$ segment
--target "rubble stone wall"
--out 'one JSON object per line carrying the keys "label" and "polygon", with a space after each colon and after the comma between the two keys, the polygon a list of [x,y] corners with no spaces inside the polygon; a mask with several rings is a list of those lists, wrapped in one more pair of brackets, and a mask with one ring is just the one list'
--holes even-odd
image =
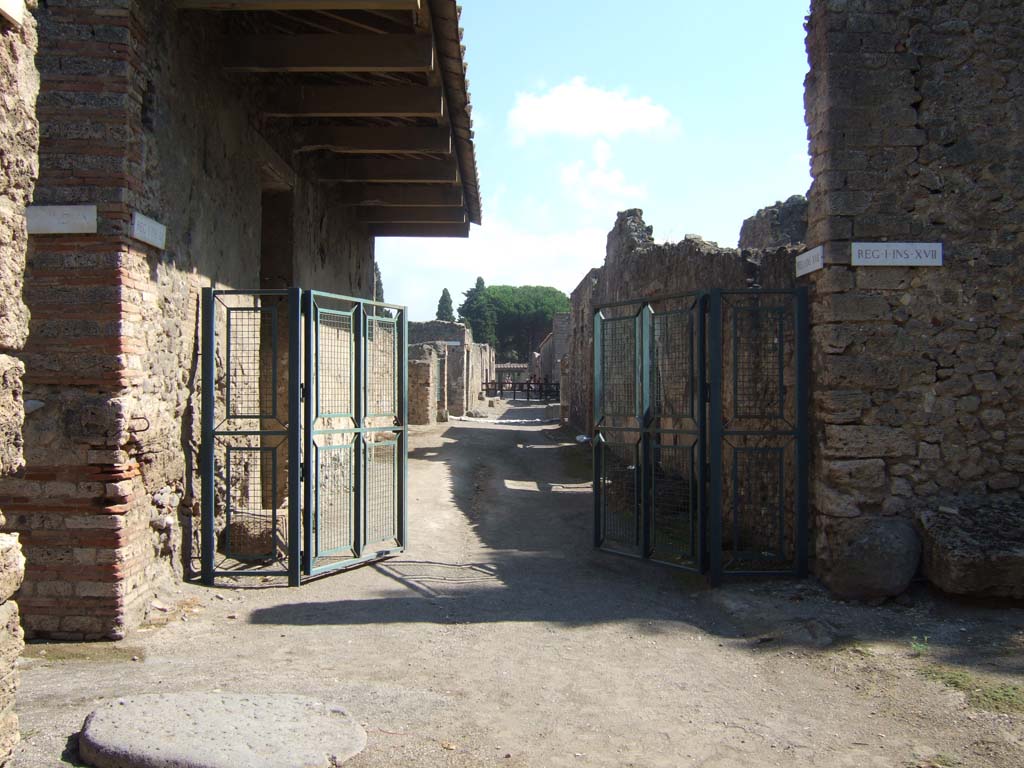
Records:
{"label": "rubble stone wall", "polygon": [[[36,25],[33,17],[28,12],[20,29],[0,18],[0,81],[3,85],[3,107],[0,111],[0,216],[0,477],[18,472],[24,466],[22,431],[24,415],[23,386],[24,365],[17,356],[23,348],[29,329],[29,314],[22,297],[27,240],[25,206],[30,202],[38,168],[38,128],[35,111],[39,80],[34,60],[37,47]],[[18,533],[0,533],[0,766],[7,765],[20,736],[14,701],[19,678],[15,665],[22,650],[24,634],[19,621],[19,605],[13,598],[23,580],[25,564]],[[0,504],[0,524],[11,510]],[[28,3],[29,12],[35,8],[35,1]]]}
{"label": "rubble stone wall", "polygon": [[[1024,80],[1019,63],[1024,55],[1024,6],[1018,3],[957,0],[860,0],[856,3],[813,0],[806,44],[811,64],[805,94],[814,181],[810,192],[808,246],[824,245],[827,267],[805,279],[812,285],[814,458],[812,504],[818,517],[817,550],[821,575],[832,585],[841,584],[849,555],[845,542],[869,520],[906,517],[941,504],[970,507],[986,496],[1020,500],[1024,463],[1024,283],[1022,202],[1024,198]],[[851,241],[942,242],[945,262],[941,267],[851,267]]]}
{"label": "rubble stone wall", "polygon": [[416,425],[432,424],[438,421],[439,404],[443,402],[443,393],[438,393],[439,385],[443,385],[438,374],[441,357],[438,350],[429,344],[411,345],[409,351],[408,396],[408,413],[409,423]]}
{"label": "rubble stone wall", "polygon": [[619,213],[614,227],[609,234],[604,266],[591,271],[572,293],[571,335],[568,370],[568,418],[573,427],[589,435],[593,427],[593,348],[594,338],[593,315],[594,305],[715,288],[746,288],[755,285],[765,288],[790,288],[794,284],[793,261],[797,251],[783,248],[760,251],[743,251],[723,248],[694,237],[672,244],[657,244],[653,239],[653,229],[644,222],[641,211],[633,209]]}
{"label": "rubble stone wall", "polygon": [[[39,10],[42,85],[38,113],[41,122],[40,175],[35,204],[97,204],[98,233],[31,238],[26,299],[32,311],[32,336],[24,354],[27,396],[45,404],[26,421],[27,469],[22,479],[0,483],[0,501],[14,502],[6,527],[21,531],[30,563],[21,595],[28,635],[60,639],[118,638],[143,620],[154,596],[189,564],[198,512],[198,304],[201,287],[261,288],[262,193],[272,165],[292,194],[291,256],[273,268],[273,277],[343,294],[368,296],[372,288],[372,239],[311,182],[287,167],[260,136],[252,95],[244,84],[221,74],[209,15],[177,12],[172,4],[146,0],[112,0],[80,6],[51,2]],[[141,213],[167,226],[167,246],[161,250],[130,237],[131,214]]]}
{"label": "rubble stone wall", "polygon": [[756,214],[743,222],[740,233],[739,242],[739,249],[766,249],[797,245],[805,242],[807,226],[807,199],[802,195],[795,195],[784,201],[779,201],[774,205],[758,210]]}
{"label": "rubble stone wall", "polygon": [[474,343],[472,333],[468,326],[462,323],[435,320],[423,322],[409,322],[409,344],[415,344],[439,341],[453,342],[463,345]]}

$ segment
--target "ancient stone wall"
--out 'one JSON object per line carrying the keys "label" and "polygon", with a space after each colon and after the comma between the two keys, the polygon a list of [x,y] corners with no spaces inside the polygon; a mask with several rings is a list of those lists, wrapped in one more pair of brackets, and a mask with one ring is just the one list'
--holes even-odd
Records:
{"label": "ancient stone wall", "polygon": [[473,343],[472,332],[466,324],[436,320],[425,322],[409,322],[409,344],[416,344],[437,341],[453,342],[462,345]]}
{"label": "ancient stone wall", "polygon": [[793,195],[785,201],[780,201],[773,205],[757,211],[755,215],[745,220],[740,228],[739,249],[768,249],[786,246],[798,246],[806,241],[808,199],[802,195]]}
{"label": "ancient stone wall", "polygon": [[633,209],[620,213],[608,238],[604,266],[590,272],[572,294],[572,336],[570,344],[568,375],[569,422],[581,432],[590,433],[593,426],[593,309],[598,304],[716,288],[747,288],[755,285],[765,288],[788,288],[794,285],[793,260],[797,252],[784,248],[761,251],[742,251],[722,248],[693,236],[674,244],[655,244],[651,229],[643,220],[641,211]]}
{"label": "ancient stone wall", "polygon": [[448,360],[448,403],[449,413],[454,416],[464,416],[468,410],[475,410],[485,381],[493,381],[495,376],[495,351],[487,344],[468,344],[449,347]]}
{"label": "ancient stone wall", "polygon": [[[0,155],[3,171],[0,175],[0,477],[17,472],[23,467],[22,428],[24,414],[23,385],[24,365],[17,356],[23,347],[28,333],[29,314],[22,298],[27,237],[24,208],[30,201],[37,172],[38,126],[34,115],[39,82],[34,60],[37,45],[36,23],[27,11],[20,27],[0,17],[0,77],[4,100],[0,115]],[[23,632],[19,622],[19,605],[12,598],[22,582],[25,562],[17,533],[1,533],[0,538],[0,766],[6,765],[19,738],[15,701],[18,678],[15,664],[23,646]],[[0,523],[11,510],[4,504],[0,504]],[[30,2],[27,10],[34,10],[36,2]]]}
{"label": "ancient stone wall", "polygon": [[[821,575],[839,591],[857,591],[848,576],[851,563],[864,553],[850,544],[864,531],[877,542],[882,518],[897,519],[943,503],[967,507],[988,496],[1019,498],[1024,467],[1024,265],[1021,260],[1024,226],[1020,213],[1024,196],[1024,80],[1019,63],[1024,55],[1024,5],[1008,2],[861,0],[856,3],[814,0],[806,37],[811,69],[806,85],[806,116],[810,134],[814,181],[809,196],[808,246],[824,245],[827,267],[804,279],[812,285],[814,465],[813,507],[817,517],[817,551]],[[851,267],[851,241],[943,242],[943,267]],[[896,552],[874,552],[878,562],[915,557],[914,547],[908,544]]]}
{"label": "ancient stone wall", "polygon": [[417,425],[437,423],[439,408],[447,408],[444,392],[439,392],[439,386],[444,386],[440,374],[442,369],[440,365],[447,350],[438,351],[433,345],[421,344],[409,346],[408,400],[408,413],[409,423]]}
{"label": "ancient stone wall", "polygon": [[[69,639],[119,637],[143,619],[155,593],[183,568],[179,558],[191,555],[198,512],[198,303],[201,286],[256,288],[297,282],[343,294],[368,296],[372,286],[372,241],[324,192],[291,169],[261,137],[246,85],[221,73],[209,19],[154,0],[108,0],[81,7],[49,2],[39,13],[43,83],[38,112],[41,123],[41,173],[35,204],[97,205],[97,234],[32,236],[26,297],[33,314],[32,340],[24,352],[27,394],[44,404],[26,423],[27,469],[22,479],[0,483],[0,495],[19,512],[7,528],[22,531],[30,563],[22,593],[26,630],[33,636]],[[139,212],[167,226],[165,247],[158,248],[131,237],[131,216]],[[269,240],[260,219],[268,214],[266,190],[283,197],[284,232]]]}

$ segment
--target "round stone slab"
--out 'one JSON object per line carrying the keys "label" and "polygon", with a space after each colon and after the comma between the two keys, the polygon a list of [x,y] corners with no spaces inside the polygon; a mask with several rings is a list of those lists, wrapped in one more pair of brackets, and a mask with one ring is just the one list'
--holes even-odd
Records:
{"label": "round stone slab", "polygon": [[318,768],[333,768],[364,750],[367,734],[345,710],[308,697],[288,695],[265,696],[219,693],[140,695],[113,700],[88,715],[79,738],[80,757],[89,765],[98,768]]}

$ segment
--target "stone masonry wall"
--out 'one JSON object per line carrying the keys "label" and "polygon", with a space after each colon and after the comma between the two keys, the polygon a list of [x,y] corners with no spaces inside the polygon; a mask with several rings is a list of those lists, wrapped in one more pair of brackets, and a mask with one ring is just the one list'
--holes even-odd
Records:
{"label": "stone masonry wall", "polygon": [[440,351],[428,344],[410,345],[409,352],[408,397],[408,407],[409,423],[419,425],[437,423],[439,403],[444,395],[437,390],[441,383],[438,376]]}
{"label": "stone masonry wall", "polygon": [[[156,592],[181,570],[182,535],[189,555],[197,513],[198,391],[198,300],[201,287],[259,288],[261,272],[261,199],[267,155],[247,87],[220,74],[214,35],[202,14],[177,13],[172,4],[145,0],[111,0],[83,5],[52,0],[39,10],[41,90],[38,112],[42,136],[36,204],[96,204],[99,212],[97,235],[35,236],[30,245],[26,298],[32,312],[32,336],[24,354],[27,396],[45,404],[26,421],[27,469],[20,480],[0,482],[0,504],[9,504],[8,529],[21,531],[30,561],[21,598],[26,630],[31,636],[70,639],[119,637],[143,620]],[[367,296],[372,282],[372,241],[314,185],[296,175],[292,180],[294,222],[292,265],[283,264],[278,277],[313,280],[324,290]],[[167,226],[167,245],[161,251],[129,237],[132,212],[142,213]]]}
{"label": "stone masonry wall", "polygon": [[765,251],[744,251],[720,248],[693,236],[675,244],[655,244],[652,235],[653,229],[645,224],[641,211],[634,209],[619,213],[614,227],[609,234],[604,266],[590,272],[572,294],[572,335],[570,346],[568,372],[568,417],[574,428],[589,434],[593,426],[593,307],[598,304],[713,288],[746,288],[756,284],[765,288],[787,288],[793,285],[793,261],[796,252],[783,248]]}
{"label": "stone masonry wall", "polygon": [[463,345],[473,343],[472,333],[466,324],[436,320],[424,322],[409,322],[409,344],[416,344],[437,341],[455,342]]}
{"label": "stone masonry wall", "polygon": [[[27,13],[21,29],[0,18],[0,82],[3,102],[0,111],[0,477],[22,470],[22,427],[24,415],[23,384],[24,366],[17,357],[27,338],[29,315],[22,299],[23,277],[27,239],[24,209],[30,200],[37,172],[38,126],[35,117],[35,106],[39,84],[34,59],[37,46],[36,25],[32,16]],[[0,538],[0,766],[6,766],[20,737],[14,699],[19,678],[14,666],[23,647],[23,633],[19,620],[19,605],[12,598],[22,582],[25,563],[17,533],[1,533]],[[0,503],[0,522],[9,510]],[[28,10],[34,10],[35,2],[30,2]]]}
{"label": "stone masonry wall", "polygon": [[[806,85],[806,115],[811,143],[813,183],[809,197],[808,246],[825,245],[827,267],[806,279],[813,287],[812,310],[814,458],[812,504],[817,517],[817,549],[821,574],[831,586],[842,585],[852,560],[859,556],[848,544],[866,529],[876,542],[884,519],[906,518],[943,502],[969,505],[988,495],[1019,500],[1024,469],[1024,355],[1024,220],[1020,215],[1024,193],[1024,36],[1024,6],[1016,2],[877,0],[814,0],[806,37],[811,69]],[[851,241],[943,242],[944,266],[936,268],[850,267]]]}
{"label": "stone masonry wall", "polygon": [[757,211],[755,215],[745,220],[740,228],[739,249],[766,249],[797,245],[805,242],[807,226],[807,199],[802,195],[795,195],[784,201],[780,201],[773,205]]}

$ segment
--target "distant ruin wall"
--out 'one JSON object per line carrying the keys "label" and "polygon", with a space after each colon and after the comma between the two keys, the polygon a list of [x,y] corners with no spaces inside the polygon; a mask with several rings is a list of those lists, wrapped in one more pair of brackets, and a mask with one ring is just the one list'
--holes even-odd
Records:
{"label": "distant ruin wall", "polygon": [[754,215],[743,222],[740,233],[739,242],[739,249],[768,249],[803,244],[806,238],[808,201],[803,195],[794,195],[786,200],[760,210]]}
{"label": "distant ruin wall", "polygon": [[641,211],[634,209],[619,213],[614,227],[608,236],[604,266],[590,272],[572,294],[571,337],[569,345],[568,388],[568,417],[573,427],[589,435],[593,426],[593,307],[598,304],[716,288],[746,288],[756,285],[765,288],[791,288],[794,283],[793,262],[796,252],[785,248],[763,251],[744,251],[721,248],[698,238],[690,238],[675,244],[658,244],[654,242],[651,228],[644,222]]}
{"label": "distant ruin wall", "polygon": [[454,342],[462,345],[473,343],[472,333],[466,324],[438,320],[423,322],[409,322],[409,344],[415,344],[438,341]]}
{"label": "distant ruin wall", "polygon": [[[34,116],[39,80],[34,61],[37,46],[36,23],[27,11],[20,29],[0,17],[0,80],[4,88],[4,101],[0,116],[0,149],[3,171],[0,175],[0,476],[13,474],[23,468],[22,429],[24,416],[23,385],[24,365],[18,357],[29,331],[29,315],[22,297],[27,241],[25,206],[30,202],[37,173],[38,125]],[[1,533],[0,538],[0,765],[6,765],[20,737],[14,699],[19,680],[15,665],[23,646],[23,633],[19,620],[19,606],[12,598],[22,583],[25,562],[17,533]],[[4,520],[5,510],[0,508],[0,525]],[[29,9],[34,10],[35,2],[29,2]]]}
{"label": "distant ruin wall", "polygon": [[[851,554],[847,544],[867,520],[914,514],[944,502],[965,509],[990,496],[1020,500],[1024,465],[1024,248],[1024,131],[1024,84],[1019,63],[1024,59],[1024,4],[1003,2],[864,0],[854,3],[814,0],[806,37],[811,70],[806,83],[806,117],[810,135],[814,180],[809,197],[808,246],[825,245],[827,267],[803,280],[812,284],[814,461],[811,505],[818,517],[817,546],[821,574],[831,586],[842,585]],[[942,267],[851,267],[851,241],[942,242],[945,260]]]}

